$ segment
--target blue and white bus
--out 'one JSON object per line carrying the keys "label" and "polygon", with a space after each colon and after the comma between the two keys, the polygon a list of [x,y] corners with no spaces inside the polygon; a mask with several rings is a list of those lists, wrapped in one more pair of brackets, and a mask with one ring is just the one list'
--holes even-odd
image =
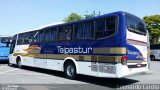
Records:
{"label": "blue and white bus", "polygon": [[0,36],[0,61],[9,61],[9,56],[8,58],[9,54],[9,52],[10,48],[9,50],[10,46],[10,43],[11,37],[4,36]]}
{"label": "blue and white bus", "polygon": [[37,30],[28,31],[20,33],[18,33],[13,37],[11,46],[10,57],[10,64],[15,64],[19,67],[26,66],[36,67],[41,68],[53,70],[62,71],[64,72],[66,77],[70,79],[74,79],[78,73],[79,74],[88,75],[98,77],[104,77],[119,78],[127,76],[132,74],[144,72],[148,71],[148,62],[147,47],[149,46],[147,40],[147,32],[144,21],[137,17],[131,14],[125,12],[119,11],[120,12],[115,12],[104,15],[82,20],[50,26],[45,27]]}

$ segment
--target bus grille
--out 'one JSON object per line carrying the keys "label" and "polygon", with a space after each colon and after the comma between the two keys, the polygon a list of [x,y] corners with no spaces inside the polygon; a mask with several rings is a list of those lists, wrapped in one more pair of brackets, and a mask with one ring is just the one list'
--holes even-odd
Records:
{"label": "bus grille", "polygon": [[93,71],[97,72],[98,71],[97,66],[98,65],[92,64],[91,67],[91,71]]}
{"label": "bus grille", "polygon": [[115,70],[115,66],[110,65],[106,65],[100,64],[101,65],[92,64],[91,67],[91,71],[99,72],[104,73],[116,74],[115,73],[116,68]]}
{"label": "bus grille", "polygon": [[115,67],[114,66],[106,65],[99,65],[99,72],[106,73],[116,74],[115,73]]}

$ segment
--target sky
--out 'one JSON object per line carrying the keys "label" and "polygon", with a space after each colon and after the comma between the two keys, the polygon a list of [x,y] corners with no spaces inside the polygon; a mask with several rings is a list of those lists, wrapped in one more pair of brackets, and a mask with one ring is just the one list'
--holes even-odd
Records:
{"label": "sky", "polygon": [[13,35],[19,32],[27,31],[30,30],[41,27],[42,26],[58,22],[62,22],[64,18],[68,16],[71,12],[75,12],[81,15],[85,15],[88,10],[88,14],[93,12],[94,11],[99,12],[100,10],[101,14],[105,14],[117,11],[123,11],[131,13],[141,18],[145,16],[155,15],[158,14],[160,15],[160,0],[0,0],[0,35]]}

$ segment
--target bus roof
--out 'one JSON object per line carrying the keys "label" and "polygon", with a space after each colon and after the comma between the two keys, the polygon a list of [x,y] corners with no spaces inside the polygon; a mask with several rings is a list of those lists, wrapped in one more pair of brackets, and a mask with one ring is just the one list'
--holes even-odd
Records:
{"label": "bus roof", "polygon": [[118,15],[119,14],[123,14],[127,12],[121,11],[116,11],[118,12],[114,12],[106,14],[99,16],[89,18],[75,21],[64,23],[51,26],[44,28],[44,29],[58,26],[62,25],[66,25],[70,24],[77,23],[90,20],[94,19],[101,18],[108,16]]}
{"label": "bus roof", "polygon": [[47,27],[56,25],[66,23],[64,22],[57,22],[55,23],[49,24],[40,26],[39,28],[28,30],[21,32],[18,33],[18,34],[27,32],[36,31],[40,30]]}
{"label": "bus roof", "polygon": [[10,35],[0,35],[0,39],[2,37],[13,37]]}
{"label": "bus roof", "polygon": [[57,26],[66,25],[70,24],[77,23],[90,20],[98,18],[102,18],[107,16],[111,16],[121,14],[127,13],[123,11],[116,11],[118,12],[114,12],[106,14],[103,15],[90,18],[79,20],[71,22],[66,22],[68,23],[63,22],[59,22],[55,23],[42,26],[38,27],[40,28],[34,29],[33,29],[25,31],[19,33],[17,34],[28,32],[34,31],[38,31],[44,29],[52,28]]}

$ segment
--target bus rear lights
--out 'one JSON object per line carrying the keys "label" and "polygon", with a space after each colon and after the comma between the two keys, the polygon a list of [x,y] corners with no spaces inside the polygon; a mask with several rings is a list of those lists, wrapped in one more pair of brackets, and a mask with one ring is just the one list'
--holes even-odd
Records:
{"label": "bus rear lights", "polygon": [[123,65],[127,65],[127,56],[125,55],[123,55],[121,59],[122,66]]}

